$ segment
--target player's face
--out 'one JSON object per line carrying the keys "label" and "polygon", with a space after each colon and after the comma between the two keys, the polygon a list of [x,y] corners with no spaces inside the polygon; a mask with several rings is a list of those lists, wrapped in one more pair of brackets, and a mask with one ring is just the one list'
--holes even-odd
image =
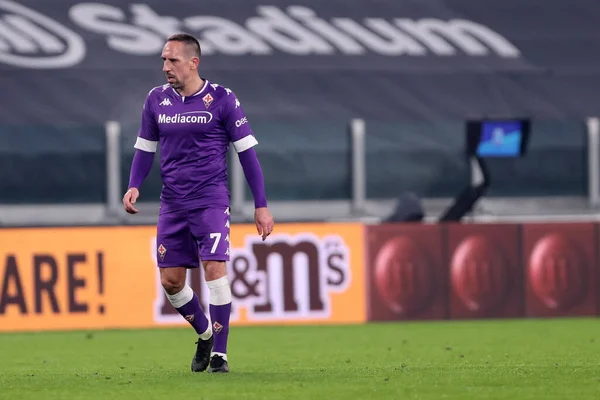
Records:
{"label": "player's face", "polygon": [[191,56],[189,50],[184,43],[175,41],[168,41],[164,47],[161,56],[163,60],[163,71],[165,74],[168,82],[174,89],[182,89],[195,72],[197,75],[198,58]]}

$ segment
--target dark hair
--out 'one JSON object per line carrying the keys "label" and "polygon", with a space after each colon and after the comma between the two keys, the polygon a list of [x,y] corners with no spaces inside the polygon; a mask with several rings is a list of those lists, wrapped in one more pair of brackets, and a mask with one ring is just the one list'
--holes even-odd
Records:
{"label": "dark hair", "polygon": [[177,33],[179,34],[174,34],[169,37],[166,41],[175,41],[182,42],[189,46],[193,47],[194,56],[200,57],[201,53],[200,43],[195,37],[189,34],[185,33]]}

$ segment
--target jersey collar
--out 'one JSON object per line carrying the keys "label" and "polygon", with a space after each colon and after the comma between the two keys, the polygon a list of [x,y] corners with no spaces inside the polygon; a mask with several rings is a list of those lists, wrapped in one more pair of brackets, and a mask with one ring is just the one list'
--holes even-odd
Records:
{"label": "jersey collar", "polygon": [[[198,91],[192,95],[186,97],[194,97],[203,93],[207,86],[208,86],[209,82],[207,79],[204,79],[204,84],[199,91]],[[185,98],[185,96],[181,96],[175,89],[171,87],[172,92],[178,97],[182,99],[183,101]]]}

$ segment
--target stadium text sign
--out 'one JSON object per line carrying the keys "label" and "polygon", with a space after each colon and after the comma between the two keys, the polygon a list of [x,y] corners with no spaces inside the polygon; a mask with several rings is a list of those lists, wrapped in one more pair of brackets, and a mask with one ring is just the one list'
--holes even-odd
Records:
{"label": "stadium text sign", "polygon": [[[155,227],[136,227],[57,228],[47,229],[0,229],[0,331],[152,327],[158,325],[186,323],[165,300],[155,264]],[[277,226],[277,234],[263,242],[258,236],[254,226],[232,225],[232,259],[228,267],[234,300],[231,324],[304,323],[308,322],[341,323],[362,322],[366,321],[363,271],[362,224],[287,225]],[[199,294],[208,311],[208,293],[199,269],[190,274],[190,283]]]}
{"label": "stadium text sign", "polygon": [[465,19],[443,19],[431,17],[419,19],[405,18],[399,15],[388,18],[371,18],[367,15],[359,20],[341,16],[324,19],[312,9],[303,5],[291,5],[285,8],[266,5],[257,5],[254,14],[243,15],[244,22],[215,15],[205,15],[190,2],[190,7],[181,18],[160,14],[147,3],[114,6],[99,2],[82,2],[73,4],[59,22],[40,12],[9,0],[0,0],[0,62],[28,68],[63,68],[76,65],[85,57],[87,49],[83,37],[90,34],[100,35],[111,50],[134,56],[159,55],[166,38],[174,32],[185,31],[195,34],[201,41],[203,54],[219,54],[229,56],[253,55],[262,57],[277,53],[299,56],[325,56],[332,55],[361,56],[372,54],[387,56],[453,56],[457,55],[476,56],[495,56],[503,58],[520,58],[520,50],[502,35],[481,23]]}
{"label": "stadium text sign", "polygon": [[[283,228],[284,233],[276,233],[264,242],[257,236],[254,226],[234,226],[232,238],[231,259],[228,268],[233,297],[232,324],[239,323],[247,324],[284,321],[294,323],[312,321],[352,323],[364,320],[364,294],[362,266],[362,227],[358,224],[325,224],[321,225],[288,225]],[[156,274],[157,299],[155,305],[155,319],[157,323],[182,323],[179,315],[167,300],[160,286],[160,279]],[[201,271],[191,271],[188,275],[189,283],[199,294],[204,307],[208,310],[208,293],[201,277]],[[155,241],[151,240],[154,263],[156,252]]]}
{"label": "stadium text sign", "polygon": [[[79,295],[82,291],[89,290],[90,281],[89,276],[90,271],[96,271],[98,275],[98,293],[103,294],[103,277],[104,265],[102,252],[97,252],[90,260],[87,253],[75,253],[67,252],[62,256],[45,253],[35,253],[25,259],[20,258],[13,254],[6,254],[2,261],[3,265],[3,273],[0,277],[2,284],[0,291],[0,315],[6,314],[12,309],[22,315],[36,314],[41,315],[47,312],[54,314],[79,314],[91,312],[89,300],[82,300]],[[98,304],[98,313],[102,314],[104,310],[103,304]]]}
{"label": "stadium text sign", "polygon": [[151,305],[144,305],[144,300],[140,299],[136,288],[151,287],[153,281],[152,266],[138,261],[141,257],[135,254],[135,243],[144,240],[148,234],[147,228],[52,228],[48,229],[18,229],[0,230],[0,331],[23,330],[73,329],[147,326],[151,325]]}

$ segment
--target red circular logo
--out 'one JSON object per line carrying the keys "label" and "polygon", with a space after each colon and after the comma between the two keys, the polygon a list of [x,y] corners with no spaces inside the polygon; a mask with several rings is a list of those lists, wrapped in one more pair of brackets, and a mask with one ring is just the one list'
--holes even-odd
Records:
{"label": "red circular logo", "polygon": [[487,238],[480,236],[469,236],[463,240],[454,252],[451,263],[451,281],[455,292],[470,311],[481,313],[497,310],[505,304],[509,291],[511,277],[506,258],[499,248],[491,243]]}
{"label": "red circular logo", "polygon": [[554,233],[545,236],[536,243],[530,256],[528,273],[531,286],[534,292],[548,308],[565,311],[582,303],[587,294],[588,287],[587,280],[587,268],[584,260],[585,256],[577,244],[560,234]]}
{"label": "red circular logo", "polygon": [[409,315],[417,314],[430,304],[434,286],[432,268],[426,254],[411,238],[403,236],[388,240],[381,248],[375,260],[375,283],[381,300],[393,311],[398,314]]}

